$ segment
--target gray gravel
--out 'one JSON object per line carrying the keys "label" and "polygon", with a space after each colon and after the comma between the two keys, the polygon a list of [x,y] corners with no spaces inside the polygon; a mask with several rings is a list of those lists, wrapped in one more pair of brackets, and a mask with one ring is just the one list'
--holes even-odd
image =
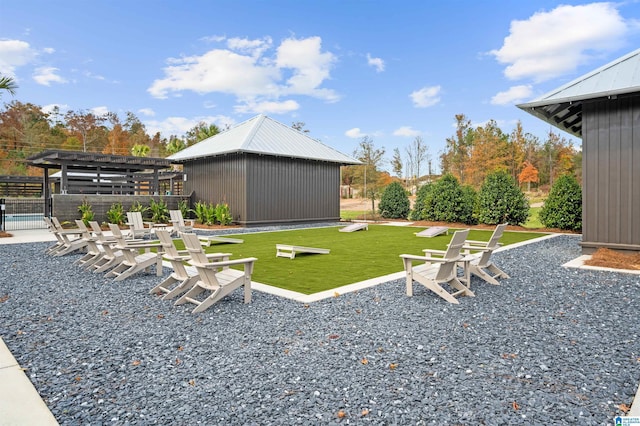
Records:
{"label": "gray gravel", "polygon": [[137,424],[248,424],[265,425],[324,424],[597,425],[612,424],[621,404],[630,405],[640,380],[640,347],[637,309],[640,290],[638,275],[566,269],[559,265],[580,255],[579,236],[563,236],[494,254],[494,260],[512,277],[496,287],[473,280],[476,298],[462,298],[459,305],[450,305],[416,284],[413,299],[405,296],[403,279],[307,305],[254,291],[252,304],[243,305],[241,289],[201,315],[191,315],[189,306],[176,306],[147,293],[159,280],[153,273],[115,284],[101,275],[89,274],[72,265],[78,254],[55,259],[42,254],[48,243],[0,245],[0,334],[59,422],[64,425]]}

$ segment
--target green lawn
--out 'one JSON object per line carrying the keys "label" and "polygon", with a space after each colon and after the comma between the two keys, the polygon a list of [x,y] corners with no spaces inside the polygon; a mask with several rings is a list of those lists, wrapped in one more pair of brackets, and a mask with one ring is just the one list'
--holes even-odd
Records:
{"label": "green lawn", "polygon": [[541,209],[541,207],[531,207],[530,210],[530,214],[528,219],[524,225],[522,225],[526,228],[532,229],[536,229],[543,228],[543,226],[539,219],[539,213]]}
{"label": "green lawn", "polygon": [[[248,234],[239,234],[234,236],[244,240],[244,244],[215,244],[208,248],[206,252],[233,252],[232,258],[258,257],[251,280],[306,294],[311,294],[376,277],[402,271],[403,267],[399,255],[405,253],[421,255],[424,248],[445,249],[452,235],[429,238],[417,237],[413,234],[425,228],[376,225],[369,225],[369,230],[350,233],[340,233],[338,227],[306,229]],[[298,245],[331,249],[330,254],[299,254],[293,259],[275,257],[276,244]],[[511,244],[544,235],[539,233],[505,232],[501,241],[504,245]],[[469,239],[487,241],[492,231],[472,230],[469,235]]]}

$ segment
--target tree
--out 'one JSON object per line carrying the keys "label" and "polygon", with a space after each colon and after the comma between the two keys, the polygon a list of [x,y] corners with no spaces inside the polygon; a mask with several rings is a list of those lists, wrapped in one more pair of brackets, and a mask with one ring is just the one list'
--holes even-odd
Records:
{"label": "tree", "polygon": [[457,178],[453,174],[447,173],[431,185],[424,185],[430,187],[426,191],[426,195],[420,216],[426,220],[434,221],[459,222],[470,224],[474,223],[473,213],[475,198],[475,194],[472,188],[461,186]]}
{"label": "tree", "polygon": [[379,208],[380,213],[383,218],[400,219],[405,219],[408,217],[410,209],[410,204],[407,193],[399,182],[392,182],[384,190],[380,199]]}
{"label": "tree", "polygon": [[548,197],[539,213],[540,222],[546,227],[577,231],[582,229],[582,194],[580,186],[573,175],[567,174],[559,177],[553,185]]}
{"label": "tree", "polygon": [[11,94],[11,95],[15,95],[15,92],[18,87],[13,78],[12,77],[4,76],[0,76],[0,90],[5,90]]}
{"label": "tree", "polygon": [[216,134],[220,133],[220,129],[214,124],[207,124],[202,121],[195,126],[186,133],[184,139],[187,147],[191,146],[203,140],[216,135]]}
{"label": "tree", "polygon": [[295,121],[297,122],[293,122],[291,126],[294,130],[305,133],[309,133],[309,129],[305,129],[305,123],[300,121]]}
{"label": "tree", "polygon": [[379,168],[383,165],[385,151],[384,148],[376,149],[372,140],[368,136],[364,136],[354,154],[356,158],[364,164],[360,166],[362,173],[359,180],[361,182],[365,198],[371,199],[373,212],[375,209],[375,200],[377,199],[380,186],[378,180],[380,176]]}
{"label": "tree", "polygon": [[501,170],[506,171],[508,168],[507,164],[508,158],[508,136],[502,132],[494,120],[489,120],[483,127],[477,127],[473,133],[473,141],[470,149],[470,153],[467,166],[465,168],[466,173],[465,178],[460,180],[463,183],[470,184],[475,187],[479,187],[489,173]]}
{"label": "tree", "polygon": [[489,174],[486,178],[478,194],[478,218],[480,223],[492,225],[504,223],[508,223],[512,225],[519,225],[523,223],[527,220],[529,213],[529,204],[524,194],[518,186],[514,178],[505,171],[500,171]]}
{"label": "tree", "polygon": [[414,185],[418,186],[418,182],[421,175],[421,168],[424,162],[428,160],[428,147],[420,136],[417,136],[409,147],[406,148],[409,164],[409,168],[407,171],[414,182]]}
{"label": "tree", "polygon": [[150,147],[146,145],[142,144],[135,144],[131,149],[131,153],[133,156],[140,157],[147,157],[150,151]]}
{"label": "tree", "polygon": [[445,150],[441,155],[441,169],[444,174],[451,173],[458,178],[461,182],[465,182],[465,169],[467,165],[470,151],[473,141],[474,131],[471,126],[471,123],[464,114],[459,114],[455,116],[456,124],[456,131],[454,136],[446,139],[446,146]]}
{"label": "tree", "polygon": [[399,150],[400,149],[396,147],[394,150],[392,161],[391,163],[392,171],[398,178],[402,178],[402,173],[403,167],[401,155]]}
{"label": "tree", "polygon": [[523,165],[523,169],[519,175],[518,178],[519,183],[521,184],[525,182],[527,183],[527,191],[530,191],[531,182],[537,183],[539,181],[538,170],[529,161],[525,161]]}
{"label": "tree", "polygon": [[80,111],[76,112],[72,111],[68,111],[65,115],[65,119],[68,129],[77,135],[79,140],[82,142],[83,151],[86,152],[88,147],[97,137],[96,131],[105,120],[105,117],[97,116],[92,113]]}
{"label": "tree", "polygon": [[172,135],[166,147],[166,151],[171,155],[172,155],[186,148],[186,146],[185,142],[181,139],[173,135]]}

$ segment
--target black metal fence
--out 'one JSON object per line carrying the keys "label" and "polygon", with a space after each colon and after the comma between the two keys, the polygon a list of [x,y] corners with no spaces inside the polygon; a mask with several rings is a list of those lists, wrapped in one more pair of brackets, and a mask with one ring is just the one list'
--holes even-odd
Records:
{"label": "black metal fence", "polygon": [[32,229],[45,229],[46,225],[43,219],[44,213],[44,198],[4,198],[0,200],[0,230],[6,231]]}

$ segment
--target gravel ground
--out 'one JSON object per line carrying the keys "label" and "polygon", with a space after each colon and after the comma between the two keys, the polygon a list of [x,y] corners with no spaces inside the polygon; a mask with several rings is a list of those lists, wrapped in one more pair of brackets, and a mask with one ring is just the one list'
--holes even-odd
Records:
{"label": "gravel ground", "polygon": [[405,296],[403,279],[308,305],[254,291],[253,302],[244,306],[240,289],[204,313],[192,316],[189,306],[175,306],[147,292],[160,280],[152,273],[116,283],[72,265],[78,254],[55,259],[42,254],[49,243],[0,245],[0,334],[59,422],[64,425],[137,424],[242,424],[271,425],[312,424],[605,425],[621,414],[620,404],[630,405],[640,380],[640,347],[637,309],[640,290],[638,275],[566,269],[559,265],[580,255],[579,237],[566,235],[494,254],[494,261],[513,277],[496,287],[473,280],[474,298],[462,298],[459,305],[449,305],[416,283],[413,299]]}

